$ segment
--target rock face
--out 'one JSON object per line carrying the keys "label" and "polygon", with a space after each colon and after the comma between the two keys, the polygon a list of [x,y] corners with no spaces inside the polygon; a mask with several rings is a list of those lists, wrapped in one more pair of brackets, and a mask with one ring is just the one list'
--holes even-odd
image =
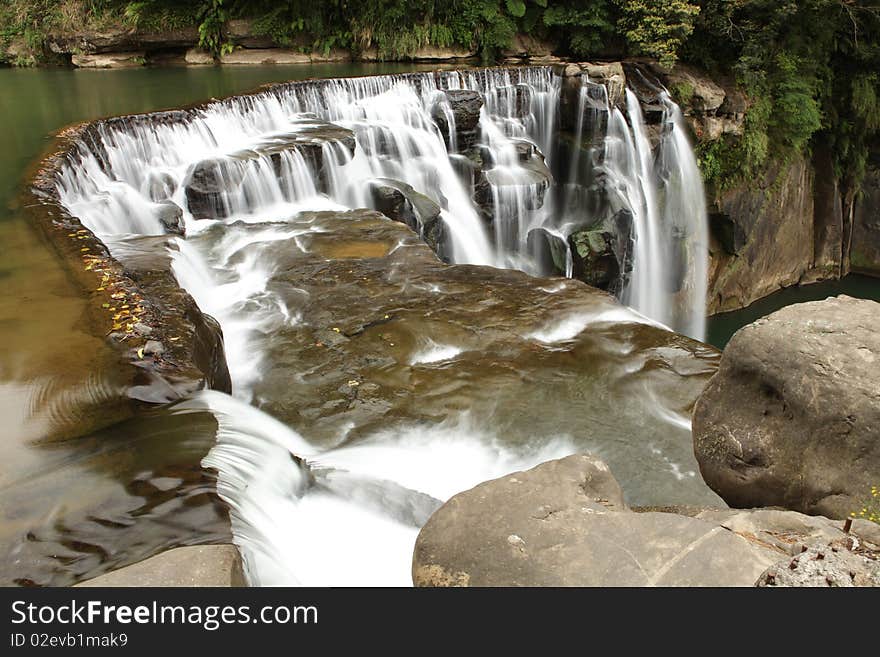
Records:
{"label": "rock face", "polygon": [[781,506],[809,513],[840,518],[859,508],[880,475],[880,336],[876,329],[880,316],[880,303],[843,297],[790,306],[739,330],[724,351],[719,369],[696,404],[693,421],[695,452],[705,481],[733,507]]}
{"label": "rock face", "polygon": [[850,258],[851,267],[855,271],[876,275],[880,275],[880,168],[869,168],[862,186],[861,195],[856,204]]}
{"label": "rock face", "polygon": [[416,586],[751,586],[759,575],[782,555],[777,550],[750,541],[713,523],[672,513],[635,513],[625,507],[619,486],[605,464],[592,456],[581,454],[542,464],[526,472],[517,472],[456,495],[433,514],[418,536],[413,555],[413,581]]}
{"label": "rock face", "polygon": [[78,587],[243,587],[247,585],[243,572],[241,557],[237,547],[233,545],[205,545],[181,547],[168,550],[148,559],[77,584]]}
{"label": "rock face", "polygon": [[220,62],[226,65],[285,64],[306,64],[311,63],[310,55],[300,52],[275,48],[266,49],[239,49],[221,56]]}
{"label": "rock face", "polygon": [[111,52],[96,54],[76,54],[72,56],[72,61],[73,65],[79,68],[126,68],[139,67],[144,65],[146,61],[146,54],[143,50],[133,52]]}
{"label": "rock face", "polygon": [[710,259],[708,294],[708,310],[710,314],[740,308],[783,287],[797,284],[812,268],[814,252],[813,225],[814,215],[813,170],[805,160],[798,158],[784,169],[772,168],[761,182],[752,187],[743,185],[723,192],[710,207],[710,229],[714,238],[710,248]]}

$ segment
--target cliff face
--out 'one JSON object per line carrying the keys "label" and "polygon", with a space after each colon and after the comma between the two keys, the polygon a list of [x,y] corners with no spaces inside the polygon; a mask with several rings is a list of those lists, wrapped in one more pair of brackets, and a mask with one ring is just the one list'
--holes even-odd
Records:
{"label": "cliff face", "polygon": [[855,204],[852,237],[852,245],[850,251],[850,262],[852,270],[857,272],[880,276],[880,162],[876,162],[869,169]]}

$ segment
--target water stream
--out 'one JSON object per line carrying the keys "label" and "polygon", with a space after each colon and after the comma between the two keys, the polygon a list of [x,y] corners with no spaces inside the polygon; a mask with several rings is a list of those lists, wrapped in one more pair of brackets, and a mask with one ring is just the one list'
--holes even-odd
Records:
{"label": "water stream", "polygon": [[[329,80],[302,86],[288,86],[208,105],[181,122],[124,121],[102,125],[99,150],[83,145],[57,181],[62,202],[118,254],[140,238],[166,233],[169,211],[179,214],[186,236],[171,239],[174,274],[203,310],[220,320],[235,396],[206,391],[177,406],[174,413],[210,412],[218,422],[217,443],[203,464],[218,471],[218,491],[231,509],[234,538],[244,551],[249,578],[256,584],[408,584],[412,540],[431,511],[454,493],[496,476],[577,451],[591,451],[609,462],[633,504],[719,503],[695,472],[688,421],[690,405],[715,364],[715,353],[663,329],[665,325],[702,338],[705,291],[695,282],[705,279],[705,209],[701,184],[678,110],[668,98],[658,145],[652,148],[638,102],[630,94],[624,110],[597,102],[586,80],[576,121],[576,148],[566,150],[557,142],[560,83],[548,67]],[[528,278],[553,273],[536,254],[528,235],[538,228],[565,241],[578,229],[594,225],[605,216],[576,216],[572,201],[598,177],[608,206],[631,217],[631,231],[621,230],[620,243],[632,244],[631,271],[621,267],[619,293],[634,311],[570,281]],[[350,209],[377,207],[373,188],[387,179],[411,188],[439,206],[450,262],[480,268],[445,267],[402,227]],[[476,90],[482,98],[476,146],[481,152],[492,203],[481,208],[458,164],[465,146],[452,136],[455,116],[443,90]],[[567,251],[562,273],[573,274],[572,255]],[[450,128],[445,136],[437,124],[439,114]],[[593,145],[580,149],[587,132]]]}

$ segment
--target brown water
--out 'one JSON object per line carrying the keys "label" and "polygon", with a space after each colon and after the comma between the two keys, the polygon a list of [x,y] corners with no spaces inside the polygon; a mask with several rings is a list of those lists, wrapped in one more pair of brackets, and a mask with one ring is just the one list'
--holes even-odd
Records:
{"label": "brown water", "polygon": [[[0,584],[66,584],[186,541],[229,540],[224,514],[209,494],[211,477],[202,472],[198,462],[214,442],[214,418],[207,414],[176,414],[165,409],[95,432],[91,428],[130,413],[117,396],[123,384],[118,378],[115,355],[102,339],[86,331],[85,303],[50,248],[15,208],[16,192],[27,169],[49,145],[51,133],[71,123],[118,114],[143,112],[183,105],[248,90],[265,83],[292,79],[398,72],[415,68],[401,65],[322,65],[316,66],[170,68],[99,71],[0,69],[0,326],[0,557]],[[80,436],[59,441],[56,436]]]}

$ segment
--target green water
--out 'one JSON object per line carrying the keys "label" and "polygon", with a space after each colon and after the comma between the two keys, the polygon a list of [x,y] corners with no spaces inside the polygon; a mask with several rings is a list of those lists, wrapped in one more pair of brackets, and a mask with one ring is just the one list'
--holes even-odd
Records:
{"label": "green water", "polygon": [[784,289],[760,300],[743,309],[710,317],[707,326],[707,342],[721,349],[727,344],[737,330],[746,325],[777,310],[793,304],[826,299],[831,296],[843,295],[880,301],[880,279],[853,274],[838,281],[828,281],[801,287],[792,287]]}

